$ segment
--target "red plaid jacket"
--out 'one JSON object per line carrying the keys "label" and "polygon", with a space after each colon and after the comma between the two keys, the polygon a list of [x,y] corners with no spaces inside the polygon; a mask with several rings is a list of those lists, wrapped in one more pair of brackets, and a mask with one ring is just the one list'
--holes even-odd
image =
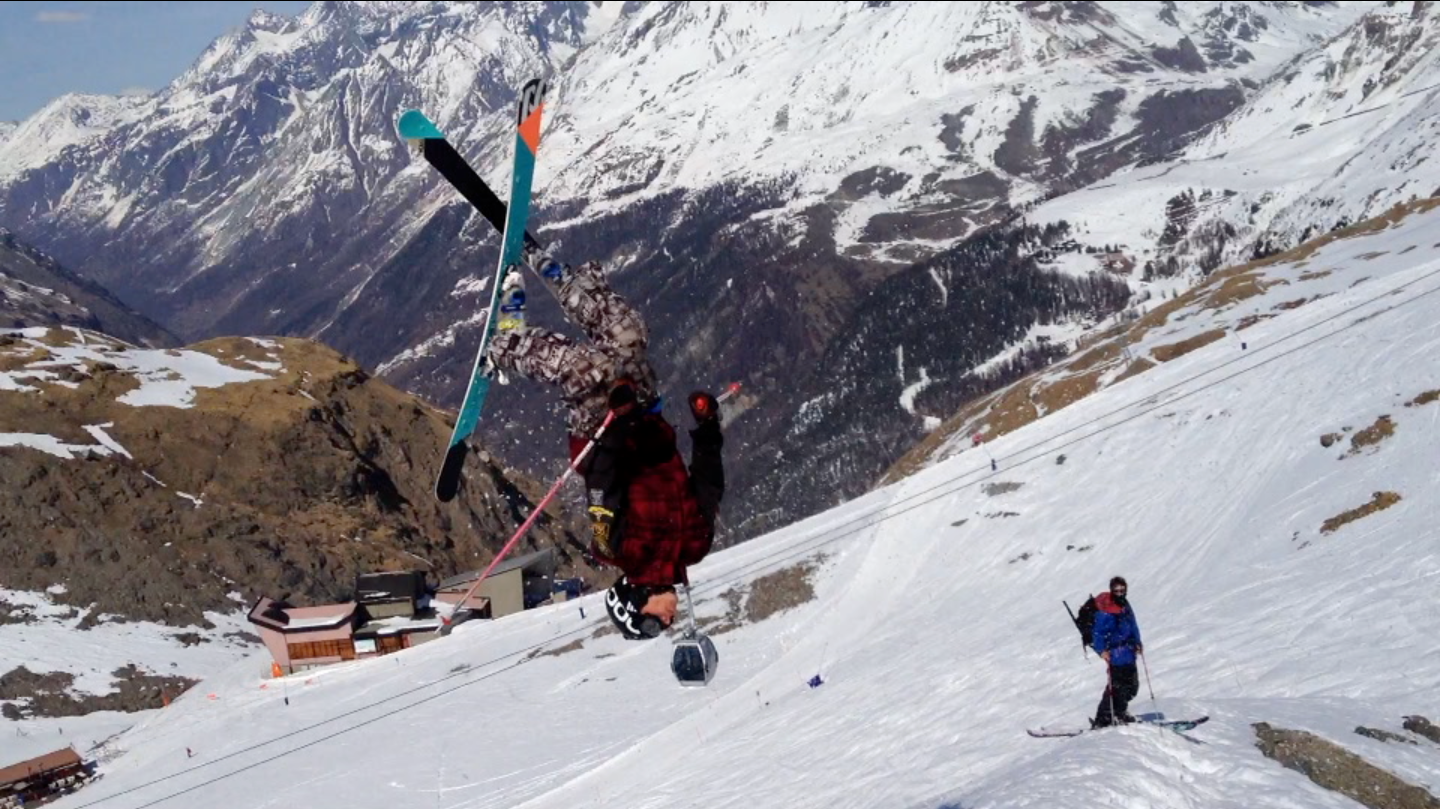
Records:
{"label": "red plaid jacket", "polygon": [[[614,476],[611,488],[620,490],[622,506],[617,511],[617,526],[611,537],[612,547],[619,546],[614,559],[594,551],[598,559],[621,569],[633,585],[664,586],[687,582],[686,569],[702,560],[711,550],[714,534],[712,521],[705,518],[688,470],[677,449],[674,429],[658,415],[647,415],[605,442],[593,452],[616,456],[619,473]],[[589,439],[571,435],[570,450],[572,462],[584,448]],[[596,485],[593,481],[587,474],[587,486]],[[587,462],[581,472],[594,468]]]}

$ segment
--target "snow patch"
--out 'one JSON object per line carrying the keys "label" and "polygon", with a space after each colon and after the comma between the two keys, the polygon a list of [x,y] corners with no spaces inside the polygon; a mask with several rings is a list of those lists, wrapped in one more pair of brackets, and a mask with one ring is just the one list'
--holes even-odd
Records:
{"label": "snow patch", "polygon": [[106,428],[114,428],[113,421],[100,425],[91,425],[83,428],[88,432],[103,446],[115,454],[132,459],[134,458],[128,451],[105,432]]}
{"label": "snow patch", "polygon": [[930,276],[940,291],[942,298],[942,307],[948,306],[948,288],[942,279],[937,269],[932,266],[929,270]]}
{"label": "snow patch", "polygon": [[73,460],[93,452],[100,455],[111,455],[113,450],[103,445],[83,445],[66,443],[55,437],[47,434],[15,433],[0,433],[0,448],[22,447],[37,450],[67,460]]}
{"label": "snow patch", "polygon": [[919,369],[920,380],[905,388],[899,399],[900,406],[911,415],[916,415],[914,404],[916,397],[933,383],[928,374],[928,370],[923,367]]}
{"label": "snow patch", "polygon": [[449,296],[456,298],[482,294],[487,288],[492,276],[479,277],[475,275],[468,275],[457,282]]}

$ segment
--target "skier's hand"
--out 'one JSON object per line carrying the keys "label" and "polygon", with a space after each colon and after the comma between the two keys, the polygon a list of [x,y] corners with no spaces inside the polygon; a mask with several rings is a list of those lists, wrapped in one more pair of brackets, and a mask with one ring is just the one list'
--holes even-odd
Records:
{"label": "skier's hand", "polygon": [[592,524],[592,533],[593,545],[603,556],[613,559],[616,555],[611,540],[611,528],[614,522],[614,513],[608,509],[597,505],[588,508]]}
{"label": "skier's hand", "polygon": [[689,395],[688,400],[693,417],[697,425],[702,425],[710,421],[718,422],[720,417],[718,403],[715,397],[707,391],[696,390]]}
{"label": "skier's hand", "polygon": [[1135,648],[1136,652],[1143,655],[1144,652],[1142,643],[1136,643]]}
{"label": "skier's hand", "polygon": [[1110,653],[1108,650],[1101,653],[1101,658],[1108,664],[1110,661]]}

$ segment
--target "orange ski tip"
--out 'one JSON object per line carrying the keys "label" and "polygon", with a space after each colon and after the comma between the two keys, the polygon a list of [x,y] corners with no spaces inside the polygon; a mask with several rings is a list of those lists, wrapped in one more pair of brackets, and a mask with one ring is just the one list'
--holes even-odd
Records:
{"label": "orange ski tip", "polygon": [[543,101],[535,109],[520,125],[518,131],[520,136],[532,153],[538,153],[541,133],[541,120],[544,107]]}

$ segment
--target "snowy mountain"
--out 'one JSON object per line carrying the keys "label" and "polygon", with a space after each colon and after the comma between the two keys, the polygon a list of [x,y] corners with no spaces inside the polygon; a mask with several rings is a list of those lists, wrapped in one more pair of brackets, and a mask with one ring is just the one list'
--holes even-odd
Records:
{"label": "snowy mountain", "polygon": [[161,327],[123,304],[105,289],[70,272],[49,257],[20,242],[7,230],[0,228],[0,321],[7,329],[57,325],[75,326],[106,333],[131,343],[153,347],[179,345],[179,340]]}
{"label": "snowy mountain", "polygon": [[[503,189],[509,163],[508,112],[516,85],[543,68],[557,77],[539,168],[536,230],[567,259],[606,261],[620,290],[646,310],[668,397],[741,379],[747,392],[732,417],[738,529],[749,534],[859,493],[965,396],[983,393],[1071,347],[1066,343],[1124,304],[1112,290],[1124,282],[1140,297],[1194,282],[1194,277],[1147,289],[1140,266],[1072,295],[1073,284],[1100,271],[1096,219],[1112,215],[1164,222],[1173,187],[1127,197],[1132,175],[1186,167],[1188,150],[1216,149],[1206,132],[1252,106],[1307,58],[1402,12],[1379,3],[625,3],[323,3],[294,19],[261,14],[215,44],[137,117],[0,183],[0,220],[187,338],[254,333],[302,335],[336,346],[410,391],[456,405],[470,370],[495,236],[393,133],[396,114],[421,106],[492,183]],[[547,475],[561,446],[551,393],[522,383],[505,391],[490,433],[512,462]],[[977,261],[995,260],[1021,275],[976,287]],[[1372,40],[1372,58],[1428,41],[1402,34]],[[1054,339],[1011,364],[996,359],[1041,333]],[[1334,142],[1331,156],[1368,154],[1369,142]],[[1060,228],[1039,239],[1011,227],[1027,213],[1033,226]],[[1203,245],[1231,221],[1180,234]],[[556,324],[555,311],[540,302],[534,320]],[[1239,184],[1206,162],[1210,183]]]}
{"label": "snowy mountain", "polygon": [[149,98],[137,96],[109,96],[90,94],[67,94],[51,102],[24,122],[15,124],[0,123],[0,180],[9,180],[30,169],[44,167],[59,160],[66,149],[73,146],[87,147],[112,130],[137,120],[148,112],[153,105]]}
{"label": "snowy mountain", "polygon": [[1199,274],[1226,263],[1289,248],[1317,234],[1374,216],[1396,204],[1440,192],[1440,168],[1427,158],[1440,131],[1440,12],[1430,3],[1402,3],[1375,10],[1324,47],[1305,52],[1283,67],[1246,103],[1168,165],[1139,168],[1037,209],[1034,221],[1067,221],[1086,233],[1088,243],[1118,245],[1144,263],[1153,261],[1158,275]]}
{"label": "snowy mountain", "polygon": [[[330,809],[416,804],[471,807],[676,806],[1092,807],[1097,806],[1379,806],[1376,766],[1424,806],[1440,791],[1440,747],[1405,717],[1440,715],[1439,612],[1428,597],[1440,572],[1433,448],[1440,439],[1440,373],[1432,359],[1440,334],[1440,211],[1431,202],[1211,280],[1125,345],[1115,333],[1096,345],[1115,354],[1094,360],[1106,386],[971,450],[939,457],[904,480],[747,544],[718,552],[692,571],[698,614],[720,649],[719,673],[707,689],[679,689],[667,669],[669,641],[629,642],[608,631],[596,596],[458,630],[451,637],[394,655],[273,681],[260,654],[218,675],[110,743],[101,779],[56,807],[201,805],[237,809],[287,803]],[[1105,687],[1104,667],[1081,649],[1062,599],[1073,607],[1122,573],[1144,637],[1144,675],[1134,714],[1211,718],[1184,735],[1141,725],[1061,739],[1030,739],[1025,728],[1084,726]],[[1275,753],[1278,731],[1309,732],[1311,743]],[[1119,380],[1143,356],[1156,367]]]}

